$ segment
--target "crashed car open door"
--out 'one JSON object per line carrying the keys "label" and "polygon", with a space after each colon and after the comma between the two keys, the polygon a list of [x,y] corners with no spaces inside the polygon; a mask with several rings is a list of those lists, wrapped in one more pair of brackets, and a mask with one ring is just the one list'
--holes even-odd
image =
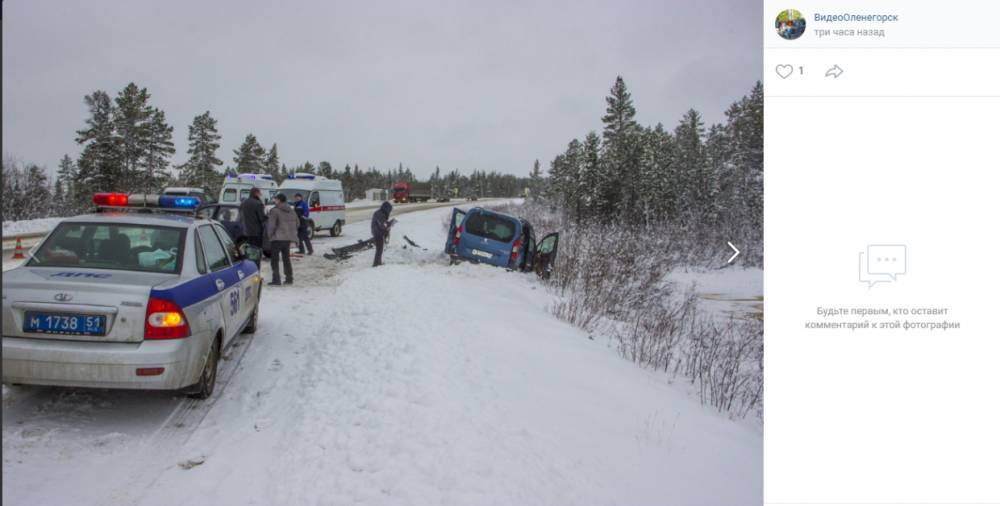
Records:
{"label": "crashed car open door", "polygon": [[544,279],[548,279],[553,268],[558,249],[559,232],[555,232],[545,236],[538,242],[534,252],[533,263],[533,269],[537,275]]}
{"label": "crashed car open door", "polygon": [[461,227],[466,215],[466,212],[454,207],[449,226],[449,232],[446,239],[445,250],[445,254],[453,255],[457,253],[458,240],[461,233]]}
{"label": "crashed car open door", "polygon": [[223,204],[211,204],[199,207],[196,213],[199,218],[210,219],[219,222],[232,240],[237,243],[243,242],[244,236],[239,206]]}

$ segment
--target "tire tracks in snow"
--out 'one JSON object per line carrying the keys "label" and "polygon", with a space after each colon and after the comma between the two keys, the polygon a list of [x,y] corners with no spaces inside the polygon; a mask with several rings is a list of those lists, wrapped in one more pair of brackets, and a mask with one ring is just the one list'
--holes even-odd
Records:
{"label": "tire tracks in snow", "polygon": [[114,490],[106,504],[134,505],[140,502],[144,493],[152,486],[162,473],[176,467],[180,452],[224,393],[231,380],[239,369],[243,359],[254,340],[255,334],[239,334],[224,351],[217,378],[214,392],[212,396],[204,400],[185,398],[180,401],[175,409],[154,433],[149,436],[138,451],[152,458],[136,458],[140,462],[163,462],[163,466],[155,467],[138,466],[127,477],[122,488]]}

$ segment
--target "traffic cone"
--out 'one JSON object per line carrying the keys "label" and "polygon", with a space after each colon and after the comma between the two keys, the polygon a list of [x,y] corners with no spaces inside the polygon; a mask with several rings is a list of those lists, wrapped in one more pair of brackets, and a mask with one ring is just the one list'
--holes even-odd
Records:
{"label": "traffic cone", "polygon": [[12,259],[25,259],[25,254],[24,256],[21,238],[17,238],[16,241],[15,249],[13,254]]}

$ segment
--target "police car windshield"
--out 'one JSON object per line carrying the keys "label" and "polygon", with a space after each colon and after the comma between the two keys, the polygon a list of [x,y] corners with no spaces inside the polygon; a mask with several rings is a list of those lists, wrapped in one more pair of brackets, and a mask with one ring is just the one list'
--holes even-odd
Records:
{"label": "police car windshield", "polygon": [[184,229],[146,225],[78,223],[60,223],[28,262],[27,266],[52,267],[76,267],[166,273],[177,273],[180,269],[180,260],[183,250]]}

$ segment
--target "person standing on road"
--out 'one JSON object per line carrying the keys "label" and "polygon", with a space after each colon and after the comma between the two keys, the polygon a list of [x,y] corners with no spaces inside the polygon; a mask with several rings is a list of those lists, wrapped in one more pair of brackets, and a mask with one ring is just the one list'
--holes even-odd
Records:
{"label": "person standing on road", "polygon": [[298,232],[298,254],[305,254],[307,249],[309,255],[313,255],[313,249],[309,235],[309,226],[308,222],[309,212],[309,208],[300,193],[296,193],[295,198],[295,204],[294,208],[299,221]]}
{"label": "person standing on road", "polygon": [[271,260],[272,280],[270,285],[282,285],[279,267],[279,255],[283,265],[285,279],[284,284],[289,285],[293,283],[293,274],[290,256],[290,244],[297,239],[298,218],[295,212],[287,202],[287,197],[280,193],[275,196],[276,202],[275,207],[268,212],[267,229],[269,234],[271,246]]}
{"label": "person standing on road", "polygon": [[382,256],[385,240],[388,234],[389,226],[389,216],[393,206],[386,200],[377,211],[373,214],[371,224],[371,230],[375,243],[376,249],[373,267],[382,265]]}
{"label": "person standing on road", "polygon": [[[247,237],[247,241],[256,248],[263,249],[263,236],[267,217],[264,210],[264,205],[261,199],[261,190],[258,188],[253,188],[250,193],[250,196],[240,204],[240,212],[243,234]],[[260,267],[260,258],[256,261],[258,268]]]}

